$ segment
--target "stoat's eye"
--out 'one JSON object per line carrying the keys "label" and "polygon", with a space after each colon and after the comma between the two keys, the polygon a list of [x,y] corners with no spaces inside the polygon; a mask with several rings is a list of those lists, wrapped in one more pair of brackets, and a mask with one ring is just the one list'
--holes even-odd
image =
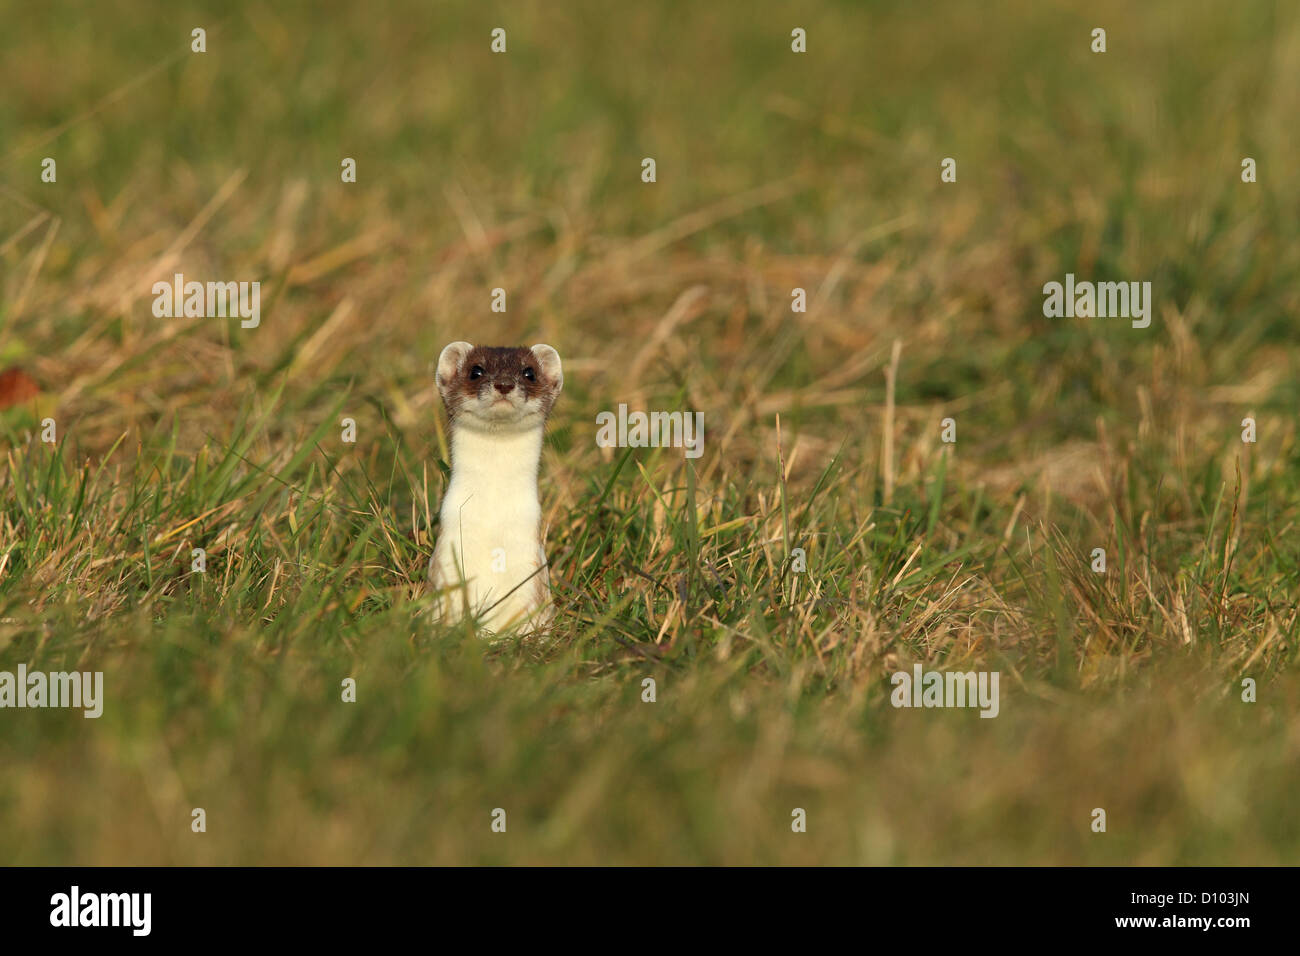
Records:
{"label": "stoat's eye", "polygon": [[471,380],[475,380],[481,377],[484,373],[484,369],[478,365],[474,365],[470,371],[469,378]]}
{"label": "stoat's eye", "polygon": [[525,367],[522,373],[524,377],[530,381],[535,381],[535,373],[533,368],[529,367]]}

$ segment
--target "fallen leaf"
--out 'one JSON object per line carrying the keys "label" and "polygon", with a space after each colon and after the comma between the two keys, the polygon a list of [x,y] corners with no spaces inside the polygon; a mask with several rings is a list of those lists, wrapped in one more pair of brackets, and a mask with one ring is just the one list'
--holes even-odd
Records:
{"label": "fallen leaf", "polygon": [[0,373],[0,410],[21,403],[38,395],[40,391],[38,384],[20,368],[14,367]]}

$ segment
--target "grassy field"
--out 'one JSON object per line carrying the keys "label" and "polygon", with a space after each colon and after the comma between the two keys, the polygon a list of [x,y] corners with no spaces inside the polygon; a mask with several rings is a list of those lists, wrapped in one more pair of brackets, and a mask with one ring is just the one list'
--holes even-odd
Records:
{"label": "grassy field", "polygon": [[[95,3],[0,4],[0,369],[19,368],[41,391],[0,412],[0,670],[102,670],[105,712],[0,709],[0,861],[23,864],[647,863],[1284,864],[1300,860],[1300,677],[1296,674],[1300,488],[1300,231],[1294,119],[1300,112],[1300,10],[1286,2],[595,3]],[[541,488],[559,619],[550,641],[493,643],[428,624],[423,579],[446,475],[446,433],[430,363],[451,340],[556,346],[567,373],[543,452]],[[893,708],[889,675],[912,667],[1001,673],[1000,714]],[[597,448],[595,414],[619,405],[705,413],[705,452]],[[1044,318],[1042,286],[1066,275],[1153,283],[1151,327],[1113,318]],[[261,282],[261,320],[154,317],[151,286],[180,272],[190,279]],[[792,28],[807,30],[808,53],[790,52]],[[507,29],[507,53],[490,52],[492,28]],[[940,182],[942,158],[957,159],[957,183]],[[1257,160],[1258,183],[1241,182],[1242,157]],[[207,29],[207,53],[190,52],[193,28]],[[191,573],[192,548],[206,549],[207,573]],[[808,312],[791,312],[793,288],[807,289]],[[341,183],[342,158],[356,159],[357,182]],[[807,833],[791,832],[792,809],[807,810]],[[656,159],[657,182],[641,182],[642,158]]]}

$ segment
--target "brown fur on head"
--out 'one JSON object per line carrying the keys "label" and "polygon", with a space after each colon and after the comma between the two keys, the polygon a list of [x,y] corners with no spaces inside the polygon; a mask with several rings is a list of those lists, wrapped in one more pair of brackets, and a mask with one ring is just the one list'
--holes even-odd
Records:
{"label": "brown fur on head", "polygon": [[542,343],[529,348],[475,346],[459,340],[444,347],[437,364],[436,383],[453,425],[498,431],[511,431],[539,427],[544,423],[563,384],[561,360],[555,349]]}

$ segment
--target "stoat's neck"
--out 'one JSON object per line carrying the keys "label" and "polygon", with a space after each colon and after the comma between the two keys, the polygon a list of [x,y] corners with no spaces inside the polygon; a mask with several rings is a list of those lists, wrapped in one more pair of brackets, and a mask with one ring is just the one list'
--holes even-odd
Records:
{"label": "stoat's neck", "polygon": [[526,494],[536,501],[539,464],[543,437],[543,426],[522,431],[490,431],[469,427],[453,426],[451,446],[452,468],[451,485],[461,485],[465,489],[493,489],[496,493]]}

